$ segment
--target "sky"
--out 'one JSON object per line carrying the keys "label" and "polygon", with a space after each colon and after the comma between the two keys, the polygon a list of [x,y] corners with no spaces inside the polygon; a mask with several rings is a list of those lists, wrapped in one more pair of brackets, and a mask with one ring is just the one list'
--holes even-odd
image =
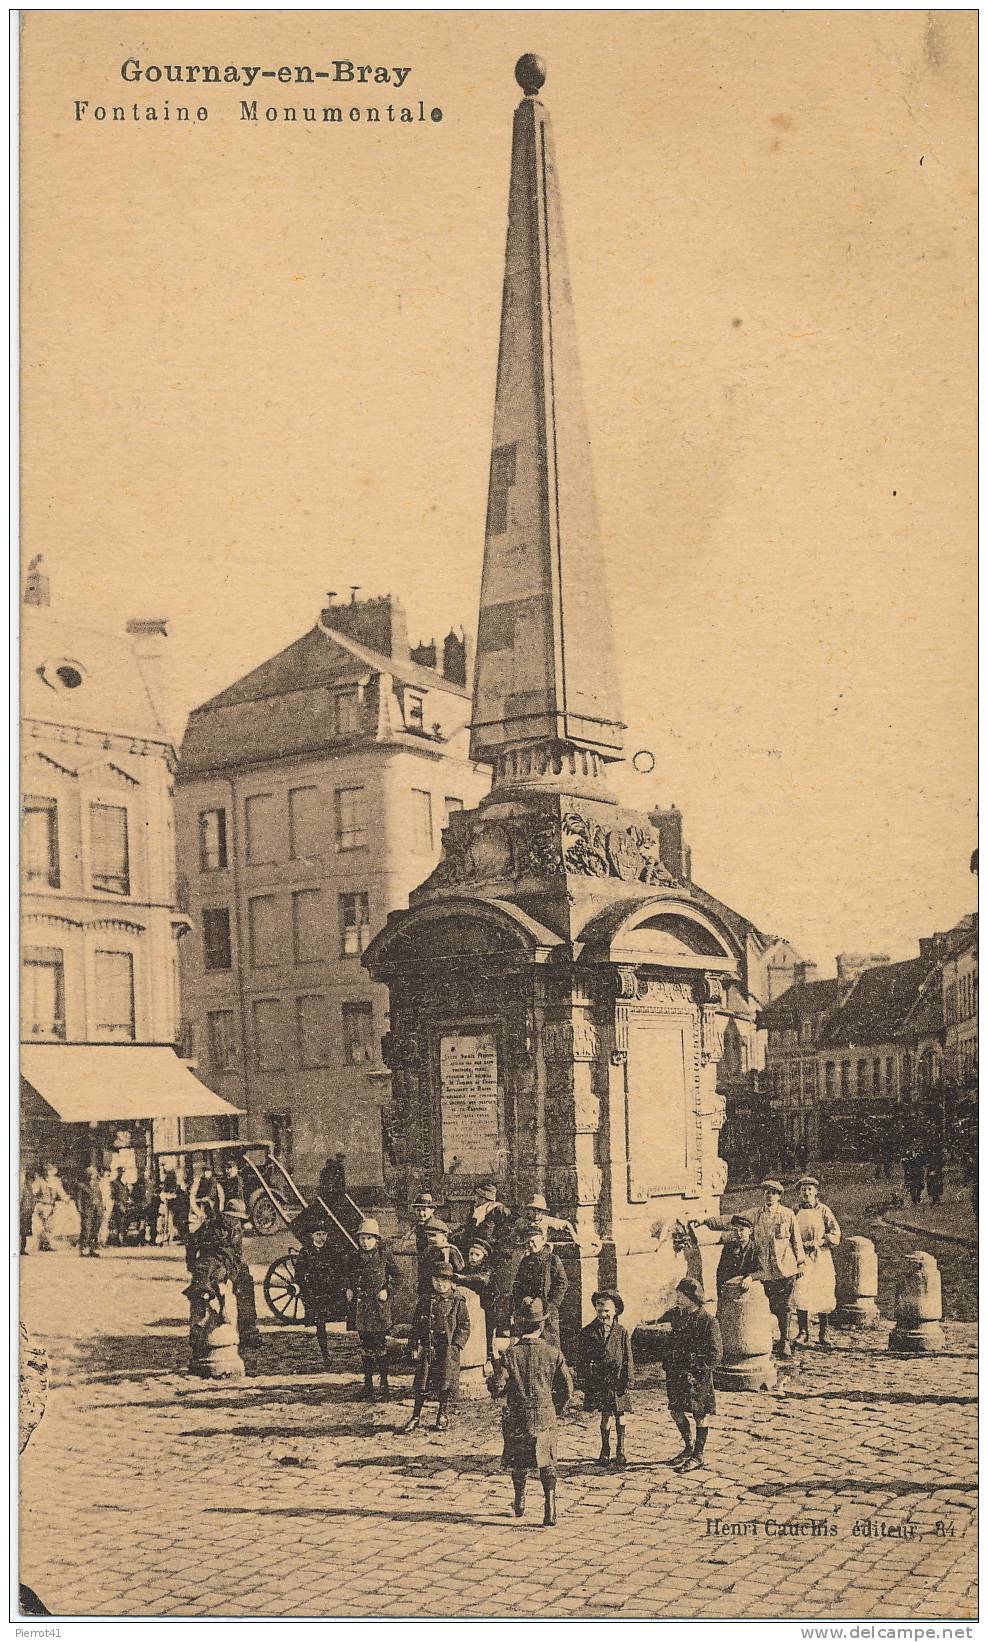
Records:
{"label": "sky", "polygon": [[[22,551],[46,554],[55,607],[113,627],[133,616],[168,616],[175,693],[185,709],[201,702],[312,627],[328,590],[395,594],[407,608],[412,639],[476,624],[490,450],[516,57],[535,49],[549,65],[543,98],[553,123],[629,749],[650,749],[655,772],[614,771],[620,796],[639,806],[680,804],[699,882],[832,973],[837,950],[911,955],[919,935],[948,927],[974,904],[976,643],[975,14],[958,12],[371,13],[29,12],[22,43]],[[129,58],[148,64],[409,66],[404,85],[125,84],[119,70]],[[207,121],[95,120],[91,109],[135,104],[206,106]],[[360,122],[287,123],[281,108],[326,103],[360,108]],[[427,119],[388,124],[387,105],[420,107]],[[242,98],[280,118],[242,121]]]}

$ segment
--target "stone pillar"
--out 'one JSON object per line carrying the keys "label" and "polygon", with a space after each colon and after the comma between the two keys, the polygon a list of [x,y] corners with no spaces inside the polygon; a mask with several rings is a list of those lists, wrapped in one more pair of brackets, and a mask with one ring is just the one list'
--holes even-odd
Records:
{"label": "stone pillar", "polygon": [[205,1378],[220,1379],[238,1379],[246,1377],[246,1368],[239,1351],[238,1310],[232,1283],[220,1284],[221,1311],[218,1316],[208,1305],[203,1312],[194,1311],[191,1318],[190,1337],[191,1351],[190,1372]]}
{"label": "stone pillar", "polygon": [[723,1363],[714,1370],[715,1384],[722,1389],[747,1391],[773,1388],[777,1381],[777,1370],[773,1356],[773,1317],[761,1283],[754,1281],[747,1285],[745,1279],[734,1279],[725,1284],[719,1298],[718,1315],[723,1341]]}
{"label": "stone pillar", "polygon": [[941,1281],[936,1259],[928,1253],[916,1252],[906,1257],[905,1269],[896,1290],[895,1307],[895,1326],[888,1342],[889,1350],[903,1355],[936,1353],[944,1348],[945,1338],[942,1326]]}
{"label": "stone pillar", "polygon": [[862,1236],[851,1236],[843,1239],[835,1253],[837,1269],[837,1307],[832,1320],[839,1328],[864,1329],[876,1327],[881,1320],[877,1301],[878,1289],[878,1258],[873,1242]]}
{"label": "stone pillar", "polygon": [[457,1291],[464,1299],[470,1324],[470,1337],[461,1352],[460,1361],[459,1396],[466,1400],[480,1399],[487,1396],[486,1384],[484,1378],[484,1366],[487,1359],[485,1318],[478,1295],[470,1288],[458,1287]]}

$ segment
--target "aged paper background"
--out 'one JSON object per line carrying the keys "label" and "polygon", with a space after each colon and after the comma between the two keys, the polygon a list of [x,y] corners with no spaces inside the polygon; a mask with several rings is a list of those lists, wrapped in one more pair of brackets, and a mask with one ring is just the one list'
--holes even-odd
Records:
{"label": "aged paper background", "polygon": [[[525,48],[546,56],[581,348],[631,745],[655,751],[654,778],[624,777],[631,802],[675,801],[685,810],[697,874],[764,927],[783,931],[826,969],[841,946],[906,956],[920,930],[946,926],[967,909],[974,830],[975,438],[975,16],[974,12],[553,13],[87,12],[31,12],[23,25],[23,550],[48,555],[56,599],[117,624],[133,614],[169,615],[181,705],[198,703],[307,629],[327,587],[395,592],[407,602],[413,636],[475,622],[488,468],[515,57]],[[119,64],[133,55],[146,63],[317,63],[338,57],[413,68],[402,89],[210,86],[124,85]],[[238,114],[244,94],[267,104],[405,102],[443,108],[440,125],[243,124]],[[73,99],[111,106],[167,100],[209,107],[205,125],[76,122]]]}

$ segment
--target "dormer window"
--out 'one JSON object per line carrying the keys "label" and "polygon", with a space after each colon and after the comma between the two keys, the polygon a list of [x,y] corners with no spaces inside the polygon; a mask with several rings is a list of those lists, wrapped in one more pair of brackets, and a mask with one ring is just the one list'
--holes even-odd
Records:
{"label": "dormer window", "polygon": [[424,729],[424,696],[421,692],[407,691],[405,698],[405,719],[407,728],[420,730]]}

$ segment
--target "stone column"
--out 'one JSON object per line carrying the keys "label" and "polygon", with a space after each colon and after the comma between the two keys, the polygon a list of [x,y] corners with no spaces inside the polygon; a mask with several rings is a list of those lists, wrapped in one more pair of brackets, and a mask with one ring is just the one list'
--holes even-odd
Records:
{"label": "stone column", "polygon": [[835,1254],[837,1269],[837,1306],[833,1320],[838,1327],[857,1329],[875,1328],[880,1320],[877,1298],[878,1290],[878,1258],[873,1242],[862,1236],[843,1238]]}
{"label": "stone column", "polygon": [[941,1281],[936,1259],[928,1253],[917,1252],[906,1257],[905,1269],[897,1287],[895,1305],[895,1326],[888,1342],[888,1350],[904,1355],[937,1353],[945,1347],[945,1336],[941,1325],[942,1317]]}

